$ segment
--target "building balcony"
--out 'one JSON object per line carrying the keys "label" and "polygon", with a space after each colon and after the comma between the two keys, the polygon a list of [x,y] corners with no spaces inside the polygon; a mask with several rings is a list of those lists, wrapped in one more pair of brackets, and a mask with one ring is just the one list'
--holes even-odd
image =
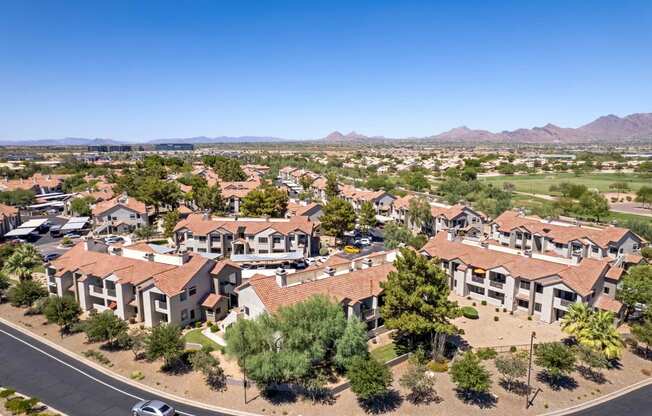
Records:
{"label": "building balcony", "polygon": [[490,283],[489,283],[492,288],[503,289],[504,285],[504,283],[498,281],[490,280]]}
{"label": "building balcony", "polygon": [[566,310],[573,304],[576,302],[574,301],[568,300],[556,297],[555,297],[553,302],[553,306],[556,308]]}
{"label": "building balcony", "polygon": [[471,277],[471,282],[476,283],[478,283],[484,285],[485,281],[485,279],[486,278],[474,275],[472,276]]}
{"label": "building balcony", "polygon": [[364,321],[368,320],[375,319],[379,317],[379,313],[378,309],[367,309],[362,311],[361,310],[362,320]]}
{"label": "building balcony", "polygon": [[89,293],[94,296],[104,297],[104,288],[100,286],[93,285],[89,285]]}
{"label": "building balcony", "polygon": [[168,303],[164,300],[158,300],[158,299],[154,301],[154,309],[158,312],[165,314],[169,313],[168,312]]}
{"label": "building balcony", "polygon": [[53,279],[48,279],[48,286],[52,287],[56,287],[57,285],[56,281]]}
{"label": "building balcony", "polygon": [[116,298],[117,294],[116,293],[116,289],[114,288],[106,288],[105,291],[106,296],[114,298]]}

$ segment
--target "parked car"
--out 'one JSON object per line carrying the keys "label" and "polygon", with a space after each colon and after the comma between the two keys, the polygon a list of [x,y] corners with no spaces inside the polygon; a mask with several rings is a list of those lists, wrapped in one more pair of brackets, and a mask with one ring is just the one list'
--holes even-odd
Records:
{"label": "parked car", "polygon": [[50,227],[50,231],[49,232],[52,237],[55,238],[61,237],[61,225],[54,225]]}
{"label": "parked car", "polygon": [[309,257],[305,259],[305,263],[308,265],[311,265],[316,263],[317,261],[316,259],[312,257]]}
{"label": "parked car", "polygon": [[59,253],[50,253],[42,256],[44,262],[48,262],[56,259],[62,255]]}
{"label": "parked car", "polygon": [[305,269],[307,266],[306,262],[303,261],[303,260],[299,260],[294,262],[294,268],[297,269]]}
{"label": "parked car", "polygon": [[73,232],[71,232],[66,234],[63,236],[72,239],[81,238],[81,235],[79,233]]}
{"label": "parked car", "polygon": [[365,246],[367,246],[371,244],[371,240],[368,238],[361,238],[359,241],[360,245]]}
{"label": "parked car", "polygon": [[104,239],[105,243],[109,244],[113,244],[120,243],[124,242],[126,240],[122,237],[118,236],[109,236]]}
{"label": "parked car", "polygon": [[175,409],[163,402],[158,400],[153,400],[149,401],[143,400],[134,405],[131,410],[133,416],[173,416],[175,413]]}
{"label": "parked car", "polygon": [[344,247],[344,252],[348,254],[356,254],[360,252],[361,251],[360,248],[357,247],[352,245],[348,245]]}

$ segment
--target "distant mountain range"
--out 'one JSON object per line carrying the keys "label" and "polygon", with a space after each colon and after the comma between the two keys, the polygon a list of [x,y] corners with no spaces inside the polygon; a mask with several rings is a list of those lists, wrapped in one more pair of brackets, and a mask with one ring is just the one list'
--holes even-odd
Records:
{"label": "distant mountain range", "polygon": [[[439,134],[425,137],[391,138],[380,136],[368,136],[354,132],[346,134],[336,131],[317,141],[341,144],[349,144],[378,143],[398,140],[407,141],[417,141],[430,144],[443,143],[517,143],[540,144],[565,144],[603,142],[638,141],[652,141],[652,113],[636,113],[621,118],[615,115],[602,116],[587,124],[577,128],[565,128],[550,124],[529,129],[523,128],[515,130],[495,133],[485,130],[470,129],[464,125]],[[36,140],[0,140],[0,145],[9,146],[75,146],[98,145],[182,143],[206,144],[253,143],[277,143],[293,141],[289,139],[265,136],[246,136],[234,137],[224,136],[214,137],[198,136],[200,137],[155,139],[147,141],[122,141],[104,138],[72,138]]]}
{"label": "distant mountain range", "polygon": [[[496,133],[485,130],[471,129],[465,126],[454,128],[450,130],[436,135],[419,138],[408,138],[400,140],[416,140],[429,143],[479,143],[483,142],[504,143],[532,143],[551,144],[603,142],[652,140],[652,113],[635,113],[622,118],[614,115],[602,116],[592,122],[577,128],[563,128],[553,124],[527,129],[523,128],[511,131],[504,131]],[[396,140],[383,137],[370,137],[354,132],[345,135],[336,131],[320,140],[337,143],[373,142],[383,140]]]}

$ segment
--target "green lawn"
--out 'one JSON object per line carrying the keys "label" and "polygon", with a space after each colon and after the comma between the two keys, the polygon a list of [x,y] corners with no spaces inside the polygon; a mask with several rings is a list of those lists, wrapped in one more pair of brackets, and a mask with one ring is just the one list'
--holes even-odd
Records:
{"label": "green lawn", "polygon": [[191,330],[184,337],[185,342],[199,344],[205,347],[211,347],[215,349],[215,350],[220,349],[220,345],[203,335],[201,332],[203,328],[199,328]]}
{"label": "green lawn", "polygon": [[371,356],[382,363],[384,363],[396,357],[395,344],[391,343],[386,345],[376,348],[370,351]]}
{"label": "green lawn", "polygon": [[572,173],[551,173],[547,174],[516,175],[478,178],[481,181],[491,183],[498,187],[502,188],[504,182],[513,183],[517,191],[524,192],[542,194],[549,194],[549,187],[554,184],[558,185],[562,182],[569,182],[577,184],[582,184],[591,189],[595,188],[602,192],[610,192],[609,185],[615,182],[624,182],[628,183],[629,187],[634,191],[645,185],[649,185],[650,178],[642,178],[636,174],[626,173],[627,174],[606,173],[584,174],[580,176],[576,176]]}

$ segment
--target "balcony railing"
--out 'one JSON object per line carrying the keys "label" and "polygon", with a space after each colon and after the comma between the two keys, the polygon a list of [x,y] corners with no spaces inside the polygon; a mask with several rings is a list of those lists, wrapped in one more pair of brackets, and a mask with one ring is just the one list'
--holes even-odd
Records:
{"label": "balcony railing", "polygon": [[373,318],[375,318],[377,314],[377,310],[375,309],[366,309],[361,312],[363,320],[367,320]]}
{"label": "balcony railing", "polygon": [[481,277],[473,275],[472,277],[472,281],[476,283],[484,284],[485,280],[483,277]]}
{"label": "balcony railing", "polygon": [[504,283],[497,281],[490,280],[490,286],[495,288],[502,289],[504,287]]}
{"label": "balcony railing", "polygon": [[89,285],[89,290],[90,294],[98,296],[104,296],[104,294],[103,287],[94,285]]}
{"label": "balcony railing", "polygon": [[167,313],[168,307],[167,302],[163,300],[156,300],[154,301],[155,309],[158,311],[160,311],[164,313]]}
{"label": "balcony railing", "polygon": [[560,305],[565,307],[569,307],[574,303],[576,303],[573,301],[560,298],[559,299]]}
{"label": "balcony railing", "polygon": [[116,297],[116,289],[114,288],[110,289],[106,289],[106,295],[110,297]]}

